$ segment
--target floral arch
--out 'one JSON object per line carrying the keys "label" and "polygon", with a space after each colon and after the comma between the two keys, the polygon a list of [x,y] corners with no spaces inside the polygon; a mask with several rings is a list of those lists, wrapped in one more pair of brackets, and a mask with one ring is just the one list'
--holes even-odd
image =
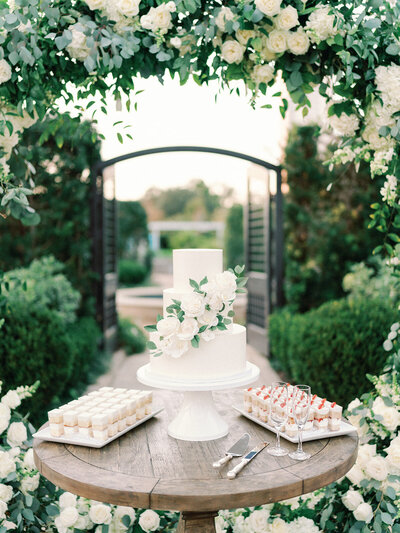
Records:
{"label": "floral arch", "polygon": [[[400,240],[396,230],[400,227],[400,209],[398,198],[400,123],[400,0],[349,0],[325,2],[293,0],[116,0],[0,0],[0,91],[1,105],[0,128],[0,190],[3,214],[20,218],[26,223],[35,223],[39,219],[29,206],[28,197],[34,186],[32,168],[27,167],[25,176],[13,176],[6,162],[13,150],[19,151],[19,133],[50,111],[57,112],[57,102],[61,96],[67,103],[84,97],[89,100],[86,106],[96,108],[95,97],[105,103],[105,94],[111,90],[116,98],[126,95],[129,108],[135,77],[155,75],[162,81],[164,75],[178,76],[182,85],[191,77],[200,85],[216,78],[227,87],[232,80],[242,80],[251,95],[251,105],[256,105],[258,95],[274,92],[272,87],[277,75],[283,78],[291,99],[306,115],[311,104],[308,96],[316,85],[328,104],[329,123],[340,139],[339,148],[332,157],[330,164],[366,161],[370,163],[371,175],[384,174],[388,178],[381,192],[381,202],[374,204],[371,225],[386,234],[381,248],[395,260],[395,246]],[[289,102],[279,93],[274,93],[281,101],[281,114],[285,114]],[[70,83],[78,89],[70,93]],[[51,131],[60,144],[63,140]],[[82,111],[77,100],[75,108]]]}

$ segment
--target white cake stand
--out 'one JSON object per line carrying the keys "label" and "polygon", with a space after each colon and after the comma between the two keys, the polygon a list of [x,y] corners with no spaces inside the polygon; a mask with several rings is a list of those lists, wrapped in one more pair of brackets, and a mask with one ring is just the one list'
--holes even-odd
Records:
{"label": "white cake stand", "polygon": [[253,382],[259,377],[260,372],[258,367],[247,361],[245,371],[226,379],[195,381],[174,380],[152,373],[149,364],[145,365],[138,369],[137,374],[138,380],[147,386],[168,390],[184,392],[184,399],[180,410],[178,414],[168,427],[168,434],[174,438],[189,441],[205,441],[218,439],[228,434],[229,427],[217,411],[211,391],[231,389],[244,386]]}

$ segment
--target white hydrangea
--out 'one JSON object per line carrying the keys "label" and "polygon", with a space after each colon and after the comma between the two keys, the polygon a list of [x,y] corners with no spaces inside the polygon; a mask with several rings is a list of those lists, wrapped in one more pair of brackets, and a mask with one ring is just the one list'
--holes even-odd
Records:
{"label": "white hydrangea", "polygon": [[234,63],[239,64],[243,59],[244,54],[245,50],[244,46],[237,41],[233,39],[224,42],[221,47],[221,56],[226,62],[230,64]]}
{"label": "white hydrangea", "polygon": [[310,15],[306,25],[306,30],[312,42],[317,43],[324,41],[338,33],[337,27],[335,25],[335,15],[331,11],[331,7],[322,4],[318,4],[315,9]]}
{"label": "white hydrangea", "polygon": [[[383,186],[380,190],[381,195],[383,200],[392,205],[396,199],[397,195],[397,188],[398,182],[396,176],[392,175],[388,175],[386,178],[386,181]],[[391,339],[387,339],[384,344],[384,346],[386,342],[386,346],[390,346],[389,350],[385,351],[390,351],[394,345],[391,343]]]}
{"label": "white hydrangea", "polygon": [[380,91],[384,105],[392,107],[394,112],[400,110],[400,96],[399,92],[400,80],[400,66],[393,63],[388,66],[379,65],[375,70],[375,74],[376,76],[375,81],[378,91]]}
{"label": "white hydrangea", "polygon": [[224,6],[222,7],[221,7],[216,17],[215,18],[215,23],[219,30],[223,32],[225,31],[226,27],[226,22],[233,20],[235,15],[229,7]]}
{"label": "white hydrangea", "polygon": [[349,115],[345,113],[341,113],[340,116],[334,115],[328,117],[328,121],[330,126],[334,129],[336,133],[344,136],[348,136],[352,137],[359,128],[359,120],[357,116],[353,113]]}
{"label": "white hydrangea", "polygon": [[284,30],[289,30],[293,28],[299,24],[298,16],[298,12],[294,7],[290,5],[282,9],[281,9],[277,17],[274,19],[277,29]]}

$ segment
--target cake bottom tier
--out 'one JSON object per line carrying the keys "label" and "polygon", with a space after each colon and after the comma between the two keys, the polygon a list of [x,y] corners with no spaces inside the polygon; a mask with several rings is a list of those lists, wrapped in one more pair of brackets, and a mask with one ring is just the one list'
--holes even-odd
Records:
{"label": "cake bottom tier", "polygon": [[158,357],[150,356],[150,362],[151,372],[160,376],[181,380],[195,380],[227,378],[243,373],[246,368],[246,328],[235,323],[231,329],[218,335],[211,341],[201,341],[199,348],[191,348],[181,358],[173,358],[164,354]]}

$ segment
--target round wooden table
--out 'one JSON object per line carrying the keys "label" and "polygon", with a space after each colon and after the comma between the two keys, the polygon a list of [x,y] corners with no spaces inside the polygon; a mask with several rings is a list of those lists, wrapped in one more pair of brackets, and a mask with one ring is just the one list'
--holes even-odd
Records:
{"label": "round wooden table", "polygon": [[[231,392],[214,393],[220,412],[229,423],[231,432],[225,437],[214,441],[194,442],[175,440],[167,435],[167,426],[176,414],[179,399],[177,393],[167,392],[156,392],[156,401],[163,401],[165,410],[155,417],[101,449],[97,449],[35,440],[34,445],[35,462],[42,475],[58,486],[77,495],[103,502],[140,508],[182,511],[178,531],[194,533],[210,533],[215,531],[214,520],[218,510],[259,505],[278,501],[311,492],[340,478],[349,470],[356,460],[358,441],[357,434],[305,443],[304,448],[313,455],[310,460],[298,463],[286,456],[278,458],[269,455],[265,449],[233,480],[227,479],[226,474],[230,467],[229,463],[218,471],[212,467],[213,461],[223,456],[226,450],[246,431],[251,435],[249,449],[265,439],[273,443],[275,435],[237,413],[231,407],[235,394]],[[294,449],[295,445],[281,439],[286,448]],[[237,460],[231,461],[231,465],[236,464]]]}

